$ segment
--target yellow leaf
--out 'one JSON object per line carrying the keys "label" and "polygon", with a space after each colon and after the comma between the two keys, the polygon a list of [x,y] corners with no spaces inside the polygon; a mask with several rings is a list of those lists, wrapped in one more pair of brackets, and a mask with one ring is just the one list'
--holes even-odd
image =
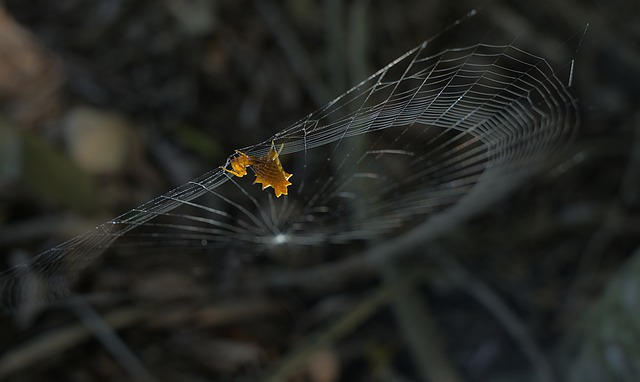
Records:
{"label": "yellow leaf", "polygon": [[238,177],[242,177],[247,174],[246,168],[250,166],[256,175],[255,184],[261,184],[263,190],[269,187],[273,187],[276,198],[282,195],[288,195],[288,186],[292,184],[288,181],[292,174],[285,172],[279,159],[279,154],[283,146],[277,151],[273,141],[270,150],[264,157],[251,156],[236,150],[237,155],[230,163],[232,170],[223,167],[223,170]]}

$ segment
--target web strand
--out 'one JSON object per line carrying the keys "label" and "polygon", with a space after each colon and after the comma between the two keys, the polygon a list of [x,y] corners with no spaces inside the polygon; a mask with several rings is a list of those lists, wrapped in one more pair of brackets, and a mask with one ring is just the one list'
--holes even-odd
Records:
{"label": "web strand", "polygon": [[329,104],[261,143],[240,150],[248,155],[264,158],[273,144],[283,146],[280,158],[285,169],[302,168],[301,172],[293,172],[289,195],[276,198],[252,184],[248,177],[236,179],[218,168],[105,224],[39,255],[28,263],[9,269],[0,275],[0,308],[12,309],[27,303],[54,301],[66,295],[77,278],[109,248],[116,250],[120,244],[141,247],[161,242],[187,246],[206,252],[214,248],[218,252],[241,246],[255,252],[259,246],[301,245],[316,246],[324,242],[343,243],[380,237],[448,212],[454,204],[458,210],[472,205],[497,189],[506,189],[535,170],[551,153],[565,146],[577,123],[576,102],[545,60],[510,45],[502,46],[480,44],[427,55],[426,42],[407,53]]}

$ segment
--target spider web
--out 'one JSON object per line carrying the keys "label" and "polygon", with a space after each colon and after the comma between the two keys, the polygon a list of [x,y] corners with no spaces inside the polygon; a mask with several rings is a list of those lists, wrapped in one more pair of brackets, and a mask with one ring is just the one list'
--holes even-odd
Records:
{"label": "spider web", "polygon": [[372,240],[399,234],[414,226],[457,211],[472,211],[487,200],[492,200],[516,185],[570,138],[577,123],[575,101],[544,59],[519,49],[511,44],[502,46],[481,44],[429,54],[426,42],[405,54],[327,105],[261,143],[239,149],[245,154],[261,157],[267,154],[273,141],[277,147],[283,146],[280,156],[284,170],[293,174],[288,196],[275,198],[271,189],[263,190],[251,184],[250,177],[237,178],[218,168],[118,217],[0,274],[0,308],[11,310],[27,303],[54,301],[67,295],[74,281],[109,248],[129,245],[137,249],[147,246],[218,253],[237,247],[256,252],[258,248],[279,248],[283,246],[318,246],[324,243],[340,244]]}

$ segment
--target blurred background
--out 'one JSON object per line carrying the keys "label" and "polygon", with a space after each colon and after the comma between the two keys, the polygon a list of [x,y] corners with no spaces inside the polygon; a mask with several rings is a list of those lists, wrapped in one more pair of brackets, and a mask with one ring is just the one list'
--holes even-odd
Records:
{"label": "blurred background", "polygon": [[[93,267],[87,276],[107,283],[134,283],[138,294],[173,303],[153,307],[143,304],[62,307],[42,312],[0,318],[0,379],[16,381],[204,380],[379,381],[524,381],[528,380],[635,381],[640,369],[640,289],[640,116],[636,110],[640,97],[640,5],[633,1],[512,1],[354,1],[77,0],[5,0],[0,7],[0,260],[6,269],[223,164],[233,149],[260,142],[321,106],[421,42],[442,32],[430,48],[432,52],[479,43],[509,44],[546,58],[561,79],[567,79],[580,105],[581,125],[571,148],[548,164],[545,171],[495,207],[435,243],[423,264],[427,274],[413,275],[406,266],[406,283],[389,285],[375,272],[337,277],[326,284],[308,276],[270,284],[268,267],[258,255],[233,253],[222,277],[245,282],[222,292],[205,307],[179,299],[203,293],[180,268],[179,248],[172,264],[126,277]],[[289,260],[303,277],[323,268]],[[446,31],[459,18],[463,26]],[[480,10],[474,18],[464,18],[473,9]]]}

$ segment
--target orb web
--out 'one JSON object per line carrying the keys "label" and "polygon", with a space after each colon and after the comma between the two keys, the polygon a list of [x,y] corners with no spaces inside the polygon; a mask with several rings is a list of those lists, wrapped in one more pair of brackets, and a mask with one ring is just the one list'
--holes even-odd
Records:
{"label": "orb web", "polygon": [[[237,150],[251,157],[266,158],[272,147],[282,146],[279,157],[285,170],[293,175],[287,194],[279,198],[251,184],[250,179],[231,176],[219,167],[118,217],[0,274],[0,307],[12,309],[28,302],[47,302],[62,298],[82,272],[109,248],[122,244],[136,247],[194,248],[220,253],[238,245],[254,252],[259,247],[288,245],[315,246],[363,241],[399,234],[415,225],[449,213],[454,207],[458,211],[472,210],[482,202],[511,188],[533,171],[552,153],[566,144],[577,123],[575,100],[544,59],[509,45],[478,44],[429,54],[426,42],[408,52],[324,107],[262,142]],[[233,154],[222,167],[229,167]]]}

